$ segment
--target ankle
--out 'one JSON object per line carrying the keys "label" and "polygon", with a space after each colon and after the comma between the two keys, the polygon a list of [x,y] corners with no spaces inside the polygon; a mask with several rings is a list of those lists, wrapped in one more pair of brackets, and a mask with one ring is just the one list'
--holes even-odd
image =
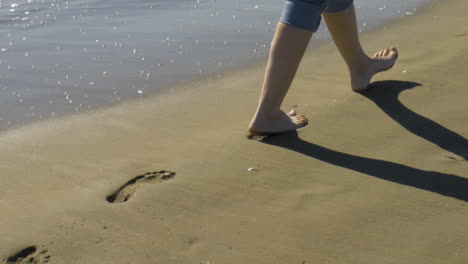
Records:
{"label": "ankle", "polygon": [[264,107],[260,106],[257,110],[257,111],[255,115],[257,117],[265,119],[272,119],[276,118],[281,115],[282,111],[280,108],[266,107]]}
{"label": "ankle", "polygon": [[353,63],[348,64],[348,68],[351,73],[364,73],[368,71],[371,67],[373,59],[365,55],[353,61]]}

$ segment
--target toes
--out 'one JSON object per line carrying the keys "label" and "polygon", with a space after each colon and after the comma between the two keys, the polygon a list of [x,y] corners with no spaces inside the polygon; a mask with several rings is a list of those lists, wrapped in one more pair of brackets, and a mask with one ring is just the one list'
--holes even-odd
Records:
{"label": "toes", "polygon": [[398,58],[398,50],[394,47],[393,46],[390,50],[390,53],[393,53],[395,57],[395,59]]}
{"label": "toes", "polygon": [[297,122],[298,121],[301,123],[307,123],[308,121],[308,119],[304,116],[300,117],[302,118],[297,118]]}
{"label": "toes", "polygon": [[289,116],[294,117],[294,121],[293,121],[298,127],[302,127],[307,125],[308,123],[308,119],[304,116],[306,115],[297,115],[297,112],[295,110],[291,110],[288,114]]}
{"label": "toes", "polygon": [[392,48],[382,50],[375,53],[373,57],[376,58],[380,58],[391,57],[395,56],[396,59],[398,56],[398,52],[396,48],[394,47],[390,47]]}

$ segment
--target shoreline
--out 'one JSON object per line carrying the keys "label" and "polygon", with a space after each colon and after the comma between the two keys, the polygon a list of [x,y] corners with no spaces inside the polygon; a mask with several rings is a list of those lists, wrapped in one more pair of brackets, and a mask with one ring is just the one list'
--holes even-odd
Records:
{"label": "shoreline", "polygon": [[[468,10],[468,2],[461,0],[435,2],[420,13],[361,36],[364,48],[370,52],[396,43],[401,56],[392,70],[376,76],[371,89],[364,93],[351,92],[345,64],[332,43],[308,50],[302,61],[284,105],[308,116],[311,124],[295,133],[274,137],[262,143],[246,139],[247,126],[257,102],[263,77],[265,62],[228,73],[217,79],[204,79],[177,86],[175,95],[168,93],[103,109],[89,113],[42,121],[0,134],[0,231],[0,259],[6,259],[23,249],[34,246],[37,250],[29,255],[39,263],[50,258],[50,263],[160,263],[169,264],[192,263],[305,263],[443,263],[464,264],[468,256],[466,223],[468,219],[467,135],[466,86],[468,25],[464,10]],[[121,203],[110,203],[108,197],[121,192],[120,198]],[[164,179],[162,170],[177,173]]]}
{"label": "shoreline", "polygon": [[[142,100],[151,100],[156,97],[161,96],[166,96],[174,90],[183,89],[191,86],[191,84],[197,85],[203,82],[207,82],[222,78],[226,75],[231,75],[237,72],[248,71],[260,67],[266,68],[266,65],[268,56],[266,53],[264,56],[225,70],[219,70],[199,76],[197,76],[192,79],[175,84],[166,84],[158,88],[158,91],[155,91],[144,97],[133,96],[128,98],[121,102],[115,102],[100,106],[94,109],[81,111],[81,112],[67,112],[55,117],[47,117],[43,119],[30,120],[25,123],[19,123],[14,125],[8,124],[13,120],[8,120],[0,119],[0,125],[5,125],[5,127],[0,130],[0,135],[12,131],[28,127],[34,124],[39,124],[44,121],[48,122],[52,120],[60,120],[78,115],[89,115],[96,112],[120,106],[122,104],[133,103],[137,103]],[[432,2],[426,3],[423,7],[418,9],[416,13],[410,16],[394,17],[385,22],[379,26],[371,27],[364,32],[360,33],[360,37],[371,33],[375,31],[386,27],[412,16],[416,16],[426,8],[431,8],[429,7],[439,0],[432,0]],[[334,45],[332,39],[318,39],[313,37],[311,41],[313,46],[309,45],[304,57],[306,57],[315,50],[328,45]]]}

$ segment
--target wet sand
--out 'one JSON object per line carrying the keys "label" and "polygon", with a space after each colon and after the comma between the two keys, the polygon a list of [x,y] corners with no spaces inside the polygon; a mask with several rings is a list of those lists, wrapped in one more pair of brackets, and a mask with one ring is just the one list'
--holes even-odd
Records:
{"label": "wet sand", "polygon": [[466,87],[468,64],[466,1],[448,0],[431,5],[415,16],[408,17],[362,36],[363,45],[369,53],[393,45],[399,47],[400,57],[393,70],[377,76],[370,90],[359,94],[351,91],[345,66],[332,43],[308,52],[302,63],[284,105],[286,109],[296,106],[296,111],[307,114],[311,124],[295,133],[272,137],[262,142],[246,140],[246,128],[257,103],[264,71],[264,64],[225,74],[223,78],[201,80],[150,99],[128,103],[91,113],[36,123],[0,134],[0,260],[20,264],[22,255],[39,263],[312,263],[465,263],[468,258],[468,163]]}

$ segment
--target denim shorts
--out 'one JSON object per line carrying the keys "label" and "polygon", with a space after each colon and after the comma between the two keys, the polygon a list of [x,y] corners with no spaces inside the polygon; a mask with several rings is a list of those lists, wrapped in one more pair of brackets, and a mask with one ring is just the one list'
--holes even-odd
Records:
{"label": "denim shorts", "polygon": [[314,32],[318,29],[321,21],[321,12],[327,12],[334,13],[342,11],[348,8],[352,4],[353,0],[286,0],[280,19],[281,22],[288,24],[307,30]]}

